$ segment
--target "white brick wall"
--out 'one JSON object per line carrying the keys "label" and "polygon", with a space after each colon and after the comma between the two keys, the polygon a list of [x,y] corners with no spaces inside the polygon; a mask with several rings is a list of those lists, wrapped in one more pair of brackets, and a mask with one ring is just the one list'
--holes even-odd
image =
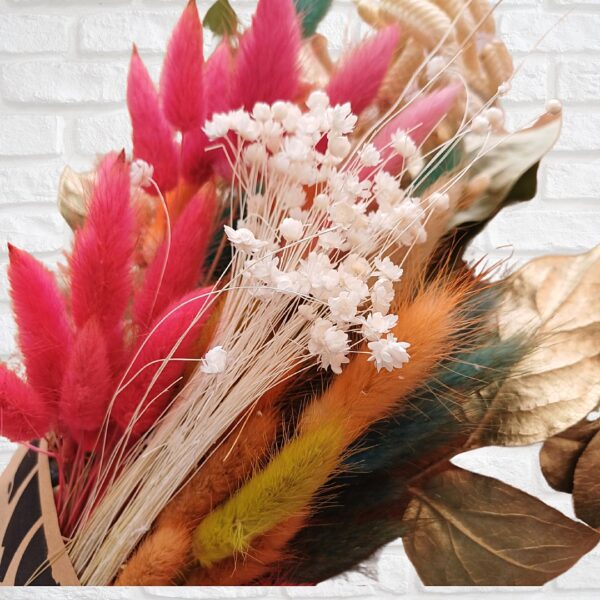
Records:
{"label": "white brick wall", "polygon": [[[68,239],[68,231],[54,207],[58,173],[66,162],[76,168],[88,168],[96,153],[129,145],[129,126],[123,104],[126,67],[131,43],[136,42],[153,73],[157,73],[166,39],[186,0],[0,0],[0,355],[9,356],[15,349],[5,279],[7,240],[35,252],[51,265],[55,263]],[[506,0],[500,10],[500,25],[518,60],[527,58],[507,105],[514,123],[523,123],[542,110],[546,98],[557,96],[565,101],[565,130],[556,151],[547,159],[543,169],[539,197],[529,204],[506,211],[474,244],[472,254],[488,253],[494,258],[511,255],[514,264],[538,254],[559,251],[581,251],[600,242],[600,0]],[[376,561],[361,570],[313,589],[174,589],[54,590],[43,593],[44,598],[124,599],[269,597],[274,598],[440,598],[539,599],[548,597],[568,599],[600,597],[600,551],[585,558],[570,572],[542,589],[426,589],[420,584],[399,543],[387,548]],[[537,495],[571,515],[568,496],[551,492],[539,473],[536,448],[484,449],[459,458],[460,465],[503,479]],[[337,0],[335,10],[321,27],[339,50],[344,39],[357,33],[357,25],[347,25],[352,9],[349,0]],[[39,590],[0,590],[0,599],[41,598]],[[255,2],[234,0],[235,7],[247,17]],[[12,446],[0,442],[0,468],[8,459]],[[553,29],[538,47],[538,41],[549,29]],[[203,0],[200,10],[205,11],[209,0]]]}

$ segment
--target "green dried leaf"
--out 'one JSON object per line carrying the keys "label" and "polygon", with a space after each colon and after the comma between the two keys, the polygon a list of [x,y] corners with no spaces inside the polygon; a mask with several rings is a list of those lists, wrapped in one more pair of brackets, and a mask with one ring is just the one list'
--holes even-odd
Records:
{"label": "green dried leaf", "polygon": [[239,21],[236,13],[230,4],[228,0],[216,0],[207,12],[203,22],[204,26],[218,36],[233,35],[237,32]]}
{"label": "green dried leaf", "polygon": [[572,493],[576,465],[580,457],[585,450],[589,443],[600,430],[600,419],[591,422],[585,419],[564,431],[551,437],[543,444],[540,454],[540,465],[545,478],[549,485],[558,491]]}
{"label": "green dried leaf", "polygon": [[329,10],[332,4],[332,0],[294,0],[296,10],[302,21],[302,29],[303,37],[306,38],[315,34],[318,26]]}
{"label": "green dried leaf", "polygon": [[598,432],[588,444],[577,462],[574,478],[573,489],[573,503],[577,517],[596,529],[600,528],[600,432]]}
{"label": "green dried leaf", "polygon": [[511,134],[496,134],[486,137],[471,134],[465,137],[466,162],[474,161],[480,153],[481,155],[469,170],[466,178],[470,179],[476,176],[486,176],[490,178],[490,184],[486,192],[472,204],[454,215],[448,226],[449,230],[467,223],[471,225],[486,222],[504,207],[514,202],[529,200],[535,196],[537,188],[537,168],[542,157],[549,152],[558,138],[562,122],[561,116],[546,114],[531,127]]}
{"label": "green dried leaf", "polygon": [[461,144],[457,144],[443,149],[436,155],[416,178],[413,183],[415,195],[419,196],[443,176],[452,172],[459,166],[463,158],[464,154],[463,148]]}
{"label": "green dried leaf", "polygon": [[425,585],[493,586],[498,585],[542,585],[566,571],[595,546],[600,538],[598,533],[582,524],[572,520],[537,499],[498,480],[453,467],[432,477],[418,488],[410,488],[414,496],[403,518],[409,529],[403,540],[405,550]]}

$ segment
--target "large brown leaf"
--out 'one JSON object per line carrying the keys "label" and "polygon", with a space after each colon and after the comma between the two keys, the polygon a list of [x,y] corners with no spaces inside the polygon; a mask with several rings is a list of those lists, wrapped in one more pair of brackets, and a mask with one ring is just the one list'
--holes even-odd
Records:
{"label": "large brown leaf", "polygon": [[403,539],[405,548],[422,581],[427,585],[493,586],[498,585],[541,585],[566,571],[595,546],[600,538],[598,533],[582,524],[572,520],[533,497],[494,479],[452,467],[425,481],[422,487],[411,490],[415,496],[403,517],[409,532]]}
{"label": "large brown leaf", "polygon": [[540,465],[545,478],[549,485],[559,491],[569,493],[573,492],[573,481],[577,462],[589,443],[600,429],[600,419],[591,422],[585,419],[568,429],[551,437],[544,443],[540,452]]}
{"label": "large brown leaf", "polygon": [[581,455],[575,469],[573,489],[573,501],[576,515],[591,526],[595,528],[600,528],[600,432],[598,432],[589,443]]}
{"label": "large brown leaf", "polygon": [[596,407],[600,399],[600,246],[584,254],[575,256],[549,256],[534,260],[508,279],[506,297],[498,313],[500,335],[504,339],[523,332],[535,334],[536,349],[517,365],[510,377],[504,382],[485,389],[480,395],[490,404],[490,409],[481,427],[470,442],[473,446],[490,444],[505,445],[521,445],[541,441],[575,424]]}

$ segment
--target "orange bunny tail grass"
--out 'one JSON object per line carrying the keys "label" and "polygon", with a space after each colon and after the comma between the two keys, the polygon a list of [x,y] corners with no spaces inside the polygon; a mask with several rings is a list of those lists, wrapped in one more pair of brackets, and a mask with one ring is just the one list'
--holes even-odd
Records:
{"label": "orange bunny tail grass", "polygon": [[[220,504],[246,479],[258,462],[265,456],[277,434],[279,422],[277,409],[274,401],[281,390],[276,387],[262,398],[249,415],[230,433],[225,442],[218,446],[195,474],[159,515],[154,529],[142,542],[117,579],[116,585],[167,585],[176,583],[177,579],[193,561],[192,550],[192,532],[200,520],[215,506]],[[169,543],[163,544],[164,538],[169,538]]]}
{"label": "orange bunny tail grass", "polygon": [[304,525],[306,519],[306,515],[296,515],[286,520],[268,533],[257,539],[248,554],[236,559],[232,558],[222,561],[207,569],[196,567],[186,579],[186,584],[194,586],[238,586],[249,585],[265,576],[271,569],[272,565],[277,564],[288,558],[285,551],[289,542]]}
{"label": "orange bunny tail grass", "polygon": [[474,291],[477,282],[468,271],[458,276],[441,273],[432,283],[422,284],[414,298],[400,299],[396,310],[398,321],[392,332],[397,339],[410,343],[409,351],[410,359],[400,370],[378,372],[365,354],[359,354],[333,382],[323,396],[308,407],[301,420],[300,429],[305,432],[328,422],[344,422],[347,442],[351,443],[374,422],[387,416],[394,407],[425,380],[440,361],[450,353],[454,336],[464,325],[464,318],[458,309]]}

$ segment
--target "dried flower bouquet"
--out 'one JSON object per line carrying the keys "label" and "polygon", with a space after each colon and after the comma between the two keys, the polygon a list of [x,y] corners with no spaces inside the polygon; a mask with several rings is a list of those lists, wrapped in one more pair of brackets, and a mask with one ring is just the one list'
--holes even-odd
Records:
{"label": "dried flower bouquet", "polygon": [[[513,61],[494,31],[493,10],[482,0],[357,0],[358,12],[376,30],[334,62],[317,28],[332,0],[259,0],[251,26],[243,29],[227,0],[217,0],[203,21],[221,41],[205,61],[202,24],[194,0],[190,0],[172,34],[157,91],[135,47],[131,56],[127,100],[133,128],[133,156],[117,151],[100,158],[95,171],[80,175],[66,168],[60,187],[60,209],[74,231],[74,241],[59,279],[25,251],[10,246],[9,280],[25,375],[1,367],[0,432],[29,449],[20,456],[33,478],[47,476],[51,499],[36,526],[45,530],[46,554],[36,563],[26,551],[5,552],[4,583],[60,583],[57,564],[83,585],[312,585],[357,566],[385,544],[400,537],[423,582],[432,585],[541,585],[569,568],[598,542],[598,479],[590,465],[579,467],[587,454],[597,457],[596,424],[580,423],[598,404],[599,250],[578,257],[545,257],[498,282],[497,267],[469,266],[461,258],[467,243],[503,206],[535,195],[537,164],[559,136],[561,104],[551,101],[541,118],[524,130],[507,133],[499,98],[510,89]],[[547,441],[541,461],[558,488],[576,488],[579,523],[505,483],[460,469],[449,461],[460,452],[487,445],[519,445],[556,436]],[[17,468],[0,501],[15,510],[14,490],[25,496]],[[65,545],[50,544],[49,527],[58,527]],[[577,450],[563,450],[563,440],[575,440]],[[5,551],[11,518],[3,522]]]}

